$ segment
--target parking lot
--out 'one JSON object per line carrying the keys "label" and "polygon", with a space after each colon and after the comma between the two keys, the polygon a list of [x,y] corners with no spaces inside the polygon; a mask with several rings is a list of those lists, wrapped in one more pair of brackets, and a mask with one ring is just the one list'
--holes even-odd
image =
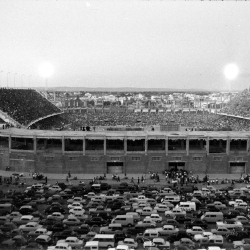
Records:
{"label": "parking lot", "polygon": [[[76,181],[73,174],[66,183],[66,175],[48,175],[47,185],[44,180],[34,180],[28,172],[19,177],[18,185],[2,183],[1,188],[2,192],[1,204],[10,203],[14,205],[13,211],[3,212],[0,221],[2,232],[0,249],[32,249],[32,244],[34,249],[46,249],[57,244],[59,240],[65,239],[69,236],[74,236],[79,239],[81,244],[73,244],[71,248],[81,248],[98,233],[115,235],[115,246],[126,238],[133,240],[138,244],[136,248],[141,249],[146,248],[165,249],[178,249],[178,245],[194,249],[206,248],[215,244],[206,243],[207,239],[212,238],[217,222],[207,223],[200,219],[202,214],[209,213],[223,213],[222,221],[226,219],[231,219],[230,223],[234,223],[244,217],[246,221],[237,229],[230,229],[230,237],[224,235],[219,237],[217,232],[217,238],[223,239],[223,248],[231,250],[234,246],[232,239],[241,240],[249,237],[248,204],[250,197],[246,188],[247,183],[236,183],[233,188],[229,188],[227,193],[226,188],[232,184],[224,184],[214,185],[207,188],[207,183],[202,183],[174,187],[161,177],[160,183],[145,176],[144,183],[131,183],[132,176],[128,175],[126,180],[122,176],[120,182],[114,180],[108,174],[105,180],[101,181],[103,187],[101,191],[95,189],[88,183],[96,176],[92,175],[79,176]],[[140,216],[125,226],[121,226],[115,221],[111,226],[115,224],[114,228],[106,228],[114,218],[136,212]],[[40,228],[49,231],[49,241],[38,245],[36,241],[37,235],[30,232]],[[21,216],[32,215],[35,220],[29,221],[37,223],[37,228],[21,230],[17,229],[26,224],[21,220]],[[237,199],[247,203],[246,209],[242,210],[233,217],[228,212],[232,210],[237,211],[237,206],[231,203]],[[190,203],[195,203],[195,208],[185,212],[183,208],[178,211],[179,202]],[[13,229],[7,231],[4,227],[5,223],[14,224]],[[2,178],[6,178],[14,173],[1,171]],[[22,242],[15,241],[15,237],[21,233]],[[180,242],[181,238],[190,238],[190,242]],[[155,241],[155,245],[151,243],[155,238],[160,240],[162,245],[156,245],[160,242]],[[78,203],[74,209],[74,201],[79,203],[82,208],[78,210]],[[192,188],[193,192],[185,191],[185,187]],[[16,216],[14,212],[18,213],[15,219],[10,216],[11,212]],[[22,206],[31,206],[31,209],[22,209]],[[153,235],[144,234],[147,229]],[[45,185],[35,186],[35,183],[42,183]],[[172,196],[177,199],[171,203]],[[79,196],[79,200],[71,200]],[[223,206],[219,206],[217,202],[221,202]],[[230,177],[236,179],[238,175]],[[59,234],[64,230],[66,234]],[[133,178],[138,180],[139,175]],[[224,188],[223,193],[219,190]],[[181,216],[177,217],[179,212]],[[156,231],[157,235],[153,236]]]}

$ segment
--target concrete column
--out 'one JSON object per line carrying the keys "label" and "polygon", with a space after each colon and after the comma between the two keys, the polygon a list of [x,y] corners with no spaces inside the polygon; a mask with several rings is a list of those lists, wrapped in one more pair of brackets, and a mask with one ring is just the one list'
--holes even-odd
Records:
{"label": "concrete column", "polygon": [[149,137],[145,136],[145,155],[149,154],[148,153],[148,138]]}
{"label": "concrete column", "polygon": [[9,135],[9,153],[11,153],[11,135]]}
{"label": "concrete column", "polygon": [[125,135],[124,140],[124,155],[127,155],[127,138]]}
{"label": "concrete column", "polygon": [[62,155],[66,154],[65,153],[65,138],[66,137],[62,136]]}
{"label": "concrete column", "polygon": [[104,136],[104,155],[106,155],[107,148],[106,150],[107,146],[106,139],[107,141],[106,136]]}
{"label": "concrete column", "polygon": [[209,137],[207,137],[206,142],[206,147],[207,155],[209,155]]}
{"label": "concrete column", "polygon": [[86,153],[85,146],[86,141],[85,143],[85,136],[83,136],[83,155],[87,154]]}
{"label": "concrete column", "polygon": [[250,146],[250,138],[248,138],[247,141],[247,153],[249,156]]}
{"label": "concrete column", "polygon": [[186,142],[186,152],[188,156],[189,154],[189,137],[187,137]]}
{"label": "concrete column", "polygon": [[168,155],[168,136],[166,136],[165,139],[165,154]]}
{"label": "concrete column", "polygon": [[226,154],[229,155],[230,153],[230,139],[228,136],[227,140],[226,149]]}
{"label": "concrete column", "polygon": [[33,146],[34,154],[38,153],[37,152],[37,139],[35,135],[33,138]]}

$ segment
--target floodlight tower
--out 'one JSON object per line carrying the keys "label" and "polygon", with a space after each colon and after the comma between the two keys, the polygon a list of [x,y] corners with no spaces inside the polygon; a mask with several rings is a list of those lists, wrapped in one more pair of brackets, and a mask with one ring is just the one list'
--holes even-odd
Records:
{"label": "floodlight tower", "polygon": [[[231,64],[226,65],[224,69],[224,74],[227,80],[232,81],[236,79],[239,73],[239,69],[237,65],[235,63],[231,63]],[[229,92],[231,92],[231,85],[229,81]]]}
{"label": "floodlight tower", "polygon": [[48,78],[51,77],[54,72],[54,68],[52,64],[48,62],[44,62],[46,63],[41,64],[39,68],[40,75],[45,78],[45,97],[48,98],[47,92],[48,84]]}

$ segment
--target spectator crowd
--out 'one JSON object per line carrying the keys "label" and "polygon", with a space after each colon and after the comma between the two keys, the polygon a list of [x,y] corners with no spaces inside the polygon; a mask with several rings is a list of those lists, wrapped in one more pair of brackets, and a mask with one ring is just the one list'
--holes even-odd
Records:
{"label": "spectator crowd", "polygon": [[201,131],[250,131],[250,120],[243,119],[206,113],[207,114],[199,113],[150,113],[134,113],[128,112],[118,113],[112,112],[114,113],[105,113],[65,114],[43,120],[35,124],[32,128],[48,129],[57,128],[61,130],[82,130],[83,126],[90,126],[92,131],[101,126],[118,126],[141,127],[147,127],[167,124],[172,123],[179,124],[185,127],[191,127]]}
{"label": "spectator crowd", "polygon": [[230,115],[240,116],[245,117],[250,117],[250,93],[248,89],[245,90],[237,94],[221,111],[222,113],[226,113]]}
{"label": "spectator crowd", "polygon": [[[96,128],[105,126],[106,127],[120,126],[144,128],[145,127],[165,125],[171,123],[179,124],[184,127],[191,127],[197,130],[208,131],[250,131],[250,120],[211,113],[207,111],[188,111],[184,112],[180,110],[176,112],[135,112],[127,110],[123,112],[102,112],[95,110],[90,112],[82,113],[66,113],[52,117],[47,118],[40,121],[31,126],[31,129],[46,129],[69,130],[83,130],[82,127],[90,127],[93,132]],[[60,112],[60,110],[36,91],[29,89],[12,89],[0,88],[0,110],[6,113],[22,125],[26,125],[35,120],[42,117]],[[244,90],[235,97],[221,112],[244,117],[250,117],[250,94],[248,90]]]}
{"label": "spectator crowd", "polygon": [[26,125],[33,121],[37,119],[51,114],[60,112],[60,110],[36,91],[31,89],[14,89],[0,88],[0,110],[7,114],[22,125]]}

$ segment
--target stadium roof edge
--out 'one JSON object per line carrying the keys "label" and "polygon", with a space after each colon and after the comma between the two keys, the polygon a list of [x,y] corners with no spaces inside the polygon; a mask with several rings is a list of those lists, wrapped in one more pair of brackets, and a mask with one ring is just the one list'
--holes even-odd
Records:
{"label": "stadium roof edge", "polygon": [[50,117],[58,115],[65,113],[63,111],[61,112],[55,113],[42,117],[39,118],[31,122],[27,125],[24,127],[28,128],[32,125],[39,121],[43,120]]}

